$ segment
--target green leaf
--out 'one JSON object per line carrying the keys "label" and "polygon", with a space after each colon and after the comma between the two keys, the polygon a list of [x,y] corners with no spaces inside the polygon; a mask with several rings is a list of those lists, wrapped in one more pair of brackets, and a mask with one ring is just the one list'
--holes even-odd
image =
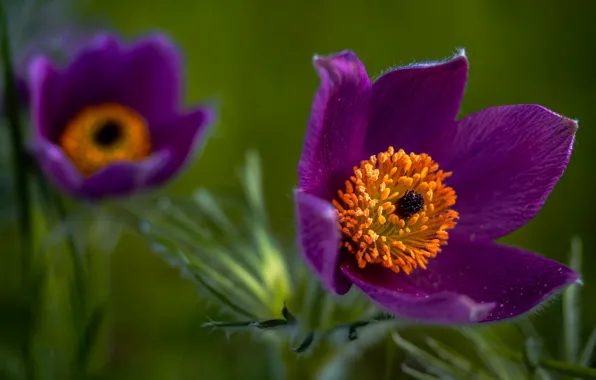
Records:
{"label": "green leaf", "polygon": [[[382,340],[389,335],[389,329],[390,331],[396,327],[392,320],[391,323],[377,323],[371,324],[366,327],[366,331],[359,335],[358,339],[347,344],[342,344],[335,349],[332,356],[321,369],[317,378],[319,380],[343,380],[350,377],[353,367],[362,356],[365,351],[376,345]],[[390,344],[395,345],[390,335],[389,337]]]}
{"label": "green leaf", "polygon": [[315,339],[315,333],[313,332],[309,332],[303,340],[299,345],[298,347],[294,348],[292,348],[292,351],[296,351],[294,352],[300,353],[304,352],[310,348]]}
{"label": "green leaf", "polygon": [[[566,361],[573,363],[577,362],[580,345],[580,322],[579,297],[580,285],[576,283],[570,285],[564,290],[562,298],[563,306],[563,314],[564,324],[563,333],[565,357]],[[582,241],[577,237],[573,237],[571,244],[571,249],[570,253],[569,266],[578,273],[581,271],[582,253]]]}
{"label": "green leaf", "polygon": [[440,378],[424,373],[410,367],[403,363],[401,367],[403,372],[409,375],[413,378],[419,380],[440,380]]}
{"label": "green leaf", "polygon": [[469,373],[473,367],[472,363],[460,354],[456,352],[442,343],[431,338],[427,337],[425,340],[428,345],[436,352],[439,357],[456,368],[460,371],[464,373]]}
{"label": "green leaf", "polygon": [[86,372],[89,360],[95,346],[106,311],[106,307],[102,305],[94,309],[89,318],[86,325],[80,340],[77,351],[77,358],[76,362],[77,366],[77,373],[79,376],[86,377]]}
{"label": "green leaf", "polygon": [[14,185],[11,177],[8,171],[2,170],[0,173],[0,223],[11,223],[15,221],[16,213],[16,209],[14,201],[13,188]]}
{"label": "green leaf", "polygon": [[262,184],[262,173],[260,159],[258,153],[254,151],[248,151],[246,154],[246,163],[243,171],[242,172],[241,178],[245,192],[247,197],[248,205],[252,208],[255,215],[266,216]]}
{"label": "green leaf", "polygon": [[23,362],[14,351],[0,346],[0,379],[22,379],[24,373]]}
{"label": "green leaf", "polygon": [[429,353],[421,349],[412,343],[401,337],[397,332],[393,332],[392,337],[395,344],[407,353],[420,364],[426,367],[428,370],[433,372],[442,377],[447,376],[447,377],[462,378],[466,373],[461,373],[440,359]]}
{"label": "green leaf", "polygon": [[507,360],[496,354],[496,352],[503,344],[494,336],[494,332],[489,328],[465,327],[461,329],[462,334],[468,338],[474,345],[478,355],[487,368],[492,374],[494,378],[505,380],[511,379],[515,380],[525,377],[524,371]]}
{"label": "green leaf", "polygon": [[[596,379],[596,369],[574,364],[545,358],[542,358],[537,361],[540,367],[556,372],[560,374],[574,377],[578,377],[582,379]],[[523,354],[507,350],[501,350],[499,354],[517,361],[522,362],[524,359]]]}
{"label": "green leaf", "polygon": [[583,349],[579,360],[579,364],[583,366],[589,366],[594,350],[596,346],[596,326],[592,331]]}
{"label": "green leaf", "polygon": [[138,199],[123,205],[117,205],[127,215],[124,219],[149,241],[151,249],[172,265],[180,269],[183,274],[194,279],[223,305],[241,315],[264,318],[274,317],[285,300],[293,293],[289,266],[283,251],[268,227],[262,191],[260,165],[256,153],[248,153],[242,177],[245,196],[242,200],[229,199],[214,195],[205,189],[196,189],[191,199],[172,199],[164,197]]}

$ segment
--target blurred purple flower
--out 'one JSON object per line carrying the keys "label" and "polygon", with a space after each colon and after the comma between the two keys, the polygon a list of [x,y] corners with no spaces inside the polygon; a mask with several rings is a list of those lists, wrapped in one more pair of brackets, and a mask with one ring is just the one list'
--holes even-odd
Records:
{"label": "blurred purple flower", "polygon": [[78,197],[90,199],[127,196],[141,190],[161,185],[175,175],[187,160],[213,120],[215,114],[209,107],[196,107],[188,111],[180,111],[182,88],[182,70],[179,52],[167,38],[161,35],[151,36],[126,46],[112,35],[100,35],[76,54],[66,67],[59,69],[47,58],[42,56],[34,59],[29,68],[32,102],[32,116],[34,124],[34,151],[39,164],[50,180],[65,192]]}
{"label": "blurred purple flower", "polygon": [[[7,15],[8,29],[8,34],[11,44],[17,89],[21,106],[27,109],[30,101],[27,67],[33,57],[40,54],[46,54],[61,60],[70,58],[80,47],[89,42],[93,32],[99,30],[105,23],[101,20],[89,17],[81,18],[80,11],[81,2],[73,0],[50,0],[41,2],[34,0],[7,1],[5,5]],[[0,116],[4,114],[3,85],[0,94]]]}
{"label": "blurred purple flower", "polygon": [[295,193],[300,242],[305,259],[327,288],[338,294],[345,294],[353,283],[383,308],[397,316],[431,323],[452,324],[495,321],[517,316],[530,310],[562,288],[578,279],[578,274],[566,266],[528,251],[499,244],[495,240],[519,228],[536,215],[568,165],[577,126],[575,122],[537,105],[514,105],[489,108],[455,121],[467,80],[468,60],[461,54],[446,62],[414,65],[388,71],[372,84],[362,63],[354,53],[347,51],[330,57],[315,57],[314,64],[321,78],[321,84],[315,97],[299,165],[299,188]]}

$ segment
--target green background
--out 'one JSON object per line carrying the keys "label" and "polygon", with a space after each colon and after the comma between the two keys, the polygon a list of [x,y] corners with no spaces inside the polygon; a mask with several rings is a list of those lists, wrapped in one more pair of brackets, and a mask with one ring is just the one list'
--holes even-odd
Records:
{"label": "green background", "polygon": [[[220,106],[220,118],[201,156],[164,191],[184,196],[197,186],[239,192],[237,174],[247,149],[258,149],[263,162],[266,198],[273,226],[281,239],[291,243],[294,237],[292,190],[297,184],[296,169],[313,95],[319,82],[310,60],[314,53],[327,54],[346,49],[356,51],[372,77],[390,66],[445,58],[464,47],[470,62],[469,80],[460,116],[491,106],[518,103],[538,103],[580,122],[577,140],[569,168],[539,215],[504,241],[565,262],[572,235],[581,236],[585,247],[582,333],[585,337],[596,323],[594,257],[591,253],[596,244],[594,229],[595,207],[592,201],[596,155],[596,76],[594,72],[595,2],[515,1],[402,1],[312,0],[292,1],[172,0],[91,0],[88,14],[101,17],[128,38],[154,31],[166,31],[180,44],[186,57],[185,80],[187,104],[214,99]],[[149,251],[144,241],[128,235],[111,257],[110,365],[101,372],[114,379],[264,379],[267,359],[263,346],[245,334],[232,335],[228,342],[221,332],[211,333],[199,326],[210,316],[218,316],[216,308],[202,301],[191,285]],[[560,348],[560,302],[552,302],[533,318],[555,352]],[[533,185],[520,182],[519,188]]]}

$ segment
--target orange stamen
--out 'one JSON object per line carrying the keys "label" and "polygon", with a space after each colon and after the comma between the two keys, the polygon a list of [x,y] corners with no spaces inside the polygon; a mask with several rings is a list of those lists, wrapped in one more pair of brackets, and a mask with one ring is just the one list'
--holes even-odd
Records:
{"label": "orange stamen", "polygon": [[106,103],[85,108],[69,121],[59,139],[59,144],[78,170],[84,176],[90,176],[100,169],[111,163],[119,161],[137,161],[146,158],[151,152],[151,137],[146,123],[142,116],[132,109],[116,103]]}
{"label": "orange stamen", "polygon": [[453,189],[443,184],[444,179],[450,176],[450,172],[444,173],[428,154],[407,154],[402,150],[395,152],[391,146],[388,150],[361,162],[359,167],[354,167],[354,174],[345,184],[345,190],[339,190],[337,199],[333,200],[339,219],[339,227],[345,237],[342,246],[355,256],[359,266],[363,268],[369,264],[381,264],[397,273],[402,272],[409,274],[418,267],[425,269],[429,258],[434,258],[441,250],[441,246],[447,244],[448,236],[447,230],[455,227],[458,213],[450,208],[456,202],[456,195]]}

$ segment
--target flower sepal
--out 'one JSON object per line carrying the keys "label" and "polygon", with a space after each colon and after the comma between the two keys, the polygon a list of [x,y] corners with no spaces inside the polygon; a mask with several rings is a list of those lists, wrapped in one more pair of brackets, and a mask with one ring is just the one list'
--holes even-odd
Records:
{"label": "flower sepal", "polygon": [[220,329],[235,329],[242,328],[264,330],[291,330],[298,326],[298,320],[289,310],[285,302],[281,312],[283,317],[284,318],[257,320],[233,321],[211,321],[203,324],[203,327],[210,327]]}
{"label": "flower sepal", "polygon": [[291,313],[285,302],[281,312],[283,318],[275,319],[252,320],[238,321],[209,321],[202,326],[216,329],[220,329],[228,333],[240,330],[260,332],[274,330],[287,332],[289,335],[288,340],[295,341],[296,336],[301,337],[298,344],[291,347],[290,350],[299,354],[312,350],[319,344],[330,343],[333,345],[344,344],[357,340],[366,335],[366,328],[372,325],[380,325],[384,324],[387,331],[392,328],[398,323],[393,315],[380,311],[366,318],[348,322],[338,323],[322,329],[320,327],[309,330],[306,323],[298,317]]}

